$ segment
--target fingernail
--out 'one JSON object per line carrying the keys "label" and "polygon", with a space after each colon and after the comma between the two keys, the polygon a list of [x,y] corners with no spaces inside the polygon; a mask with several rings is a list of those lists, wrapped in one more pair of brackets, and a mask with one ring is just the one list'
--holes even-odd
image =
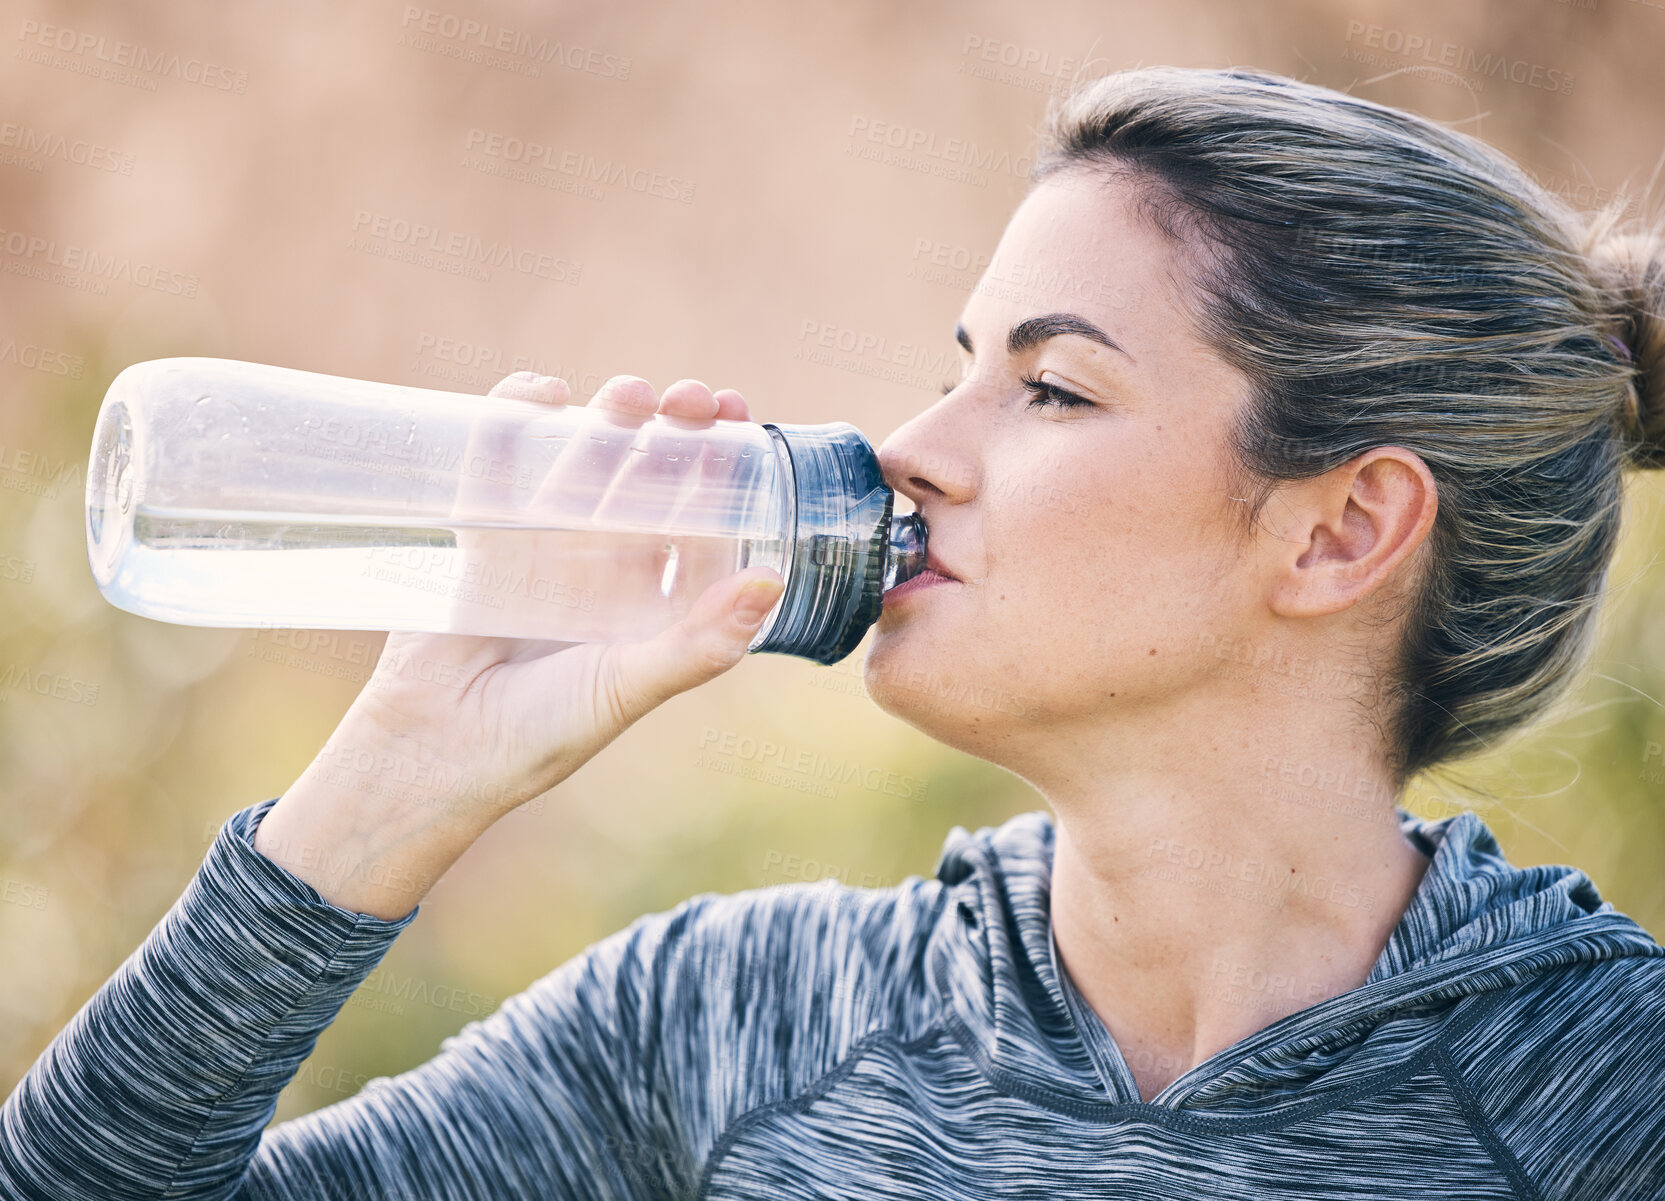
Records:
{"label": "fingernail", "polygon": [[741,591],[735,605],[734,612],[736,619],[743,625],[757,625],[773,607],[779,596],[779,590],[773,581],[750,581]]}

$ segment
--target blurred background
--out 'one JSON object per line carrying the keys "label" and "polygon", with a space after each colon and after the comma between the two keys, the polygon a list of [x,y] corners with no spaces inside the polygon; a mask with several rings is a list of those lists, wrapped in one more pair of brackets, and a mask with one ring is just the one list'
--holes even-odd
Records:
{"label": "blurred background", "polygon": [[[376,661],[383,636],[358,632],[216,630],[163,625],[116,610],[97,594],[86,560],[82,496],[91,431],[103,392],[122,367],[145,358],[202,354],[477,394],[521,368],[566,377],[582,400],[613,373],[741,389],[758,421],[853,421],[874,443],[935,401],[954,322],[1016,201],[1044,104],[1075,75],[1144,64],[1255,65],[1417,111],[1484,137],[1583,208],[1641,194],[1665,146],[1665,0],[1092,2],[601,5],[292,2],[79,4],[5,0],[0,112],[0,1042],[5,1091],[177,899],[228,814],[285,790],[323,744]],[[833,668],[768,654],[657,710],[541,802],[506,818],[447,876],[281,1097],[280,1121],[432,1057],[441,1040],[607,933],[694,894],[827,878],[873,887],[932,872],[945,834],[1042,806],[1027,785],[888,718],[863,695],[860,649]],[[1662,473],[1635,478],[1599,654],[1566,715],[1498,753],[1412,786],[1408,806],[1428,816],[1478,808],[1516,863],[1574,863],[1657,937],[1665,932],[1665,652]],[[526,271],[446,252],[455,239],[531,250]],[[825,767],[855,763],[876,787],[830,781]],[[925,148],[901,161],[883,143],[904,135]],[[868,339],[889,349],[830,352]]]}

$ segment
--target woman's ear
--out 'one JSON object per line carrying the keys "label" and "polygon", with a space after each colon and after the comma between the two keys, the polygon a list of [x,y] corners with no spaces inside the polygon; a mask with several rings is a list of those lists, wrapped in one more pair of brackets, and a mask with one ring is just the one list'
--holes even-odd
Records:
{"label": "woman's ear", "polygon": [[1276,613],[1289,617],[1316,617],[1348,609],[1384,587],[1425,542],[1437,514],[1437,488],[1431,472],[1418,454],[1399,446],[1377,447],[1317,478],[1281,489],[1267,505],[1267,523],[1278,532],[1273,548],[1275,578],[1268,602]]}

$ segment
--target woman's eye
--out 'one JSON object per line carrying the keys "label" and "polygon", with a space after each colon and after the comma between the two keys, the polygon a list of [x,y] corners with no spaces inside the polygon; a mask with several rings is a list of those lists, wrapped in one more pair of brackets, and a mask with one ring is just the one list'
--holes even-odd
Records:
{"label": "woman's eye", "polygon": [[[1024,376],[1019,379],[1029,391],[1038,394],[1028,402],[1030,407],[1045,408],[1053,405],[1061,409],[1094,406],[1095,402],[1064,389],[1030,376]],[[945,381],[940,382],[940,393],[945,396],[958,386],[954,381]]]}
{"label": "woman's eye", "polygon": [[1094,402],[1068,391],[1030,376],[1024,376],[1019,380],[1026,388],[1037,395],[1028,402],[1030,407],[1044,408],[1054,406],[1061,408],[1091,407]]}

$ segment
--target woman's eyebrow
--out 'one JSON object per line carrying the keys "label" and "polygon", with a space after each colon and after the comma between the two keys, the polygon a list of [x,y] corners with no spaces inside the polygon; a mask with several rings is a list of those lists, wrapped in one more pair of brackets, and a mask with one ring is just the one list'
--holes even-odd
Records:
{"label": "woman's eyebrow", "polygon": [[[1132,361],[1133,356],[1096,325],[1077,315],[1069,313],[1051,313],[1026,319],[1011,328],[1007,340],[1007,352],[1014,355],[1030,349],[1055,336],[1072,334],[1084,337],[1124,354]],[[969,335],[958,321],[954,329],[955,341],[969,353],[975,353]]]}

